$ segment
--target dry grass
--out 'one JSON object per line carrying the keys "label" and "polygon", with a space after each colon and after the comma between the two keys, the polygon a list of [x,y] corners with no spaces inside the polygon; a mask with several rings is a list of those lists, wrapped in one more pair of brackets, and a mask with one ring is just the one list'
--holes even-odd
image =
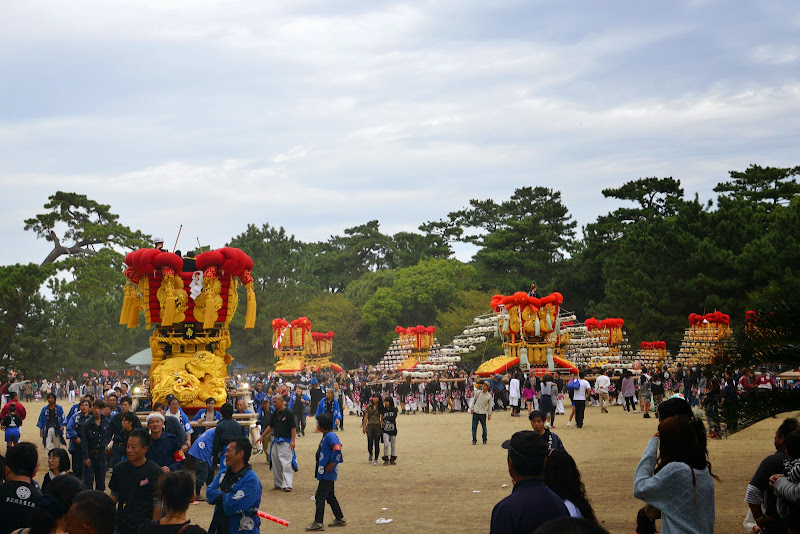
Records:
{"label": "dry grass", "polygon": [[[355,417],[346,416],[344,431],[338,433],[343,443],[345,462],[341,466],[336,492],[348,522],[348,532],[463,532],[488,530],[492,507],[512,490],[501,442],[518,430],[530,428],[526,417],[511,418],[508,412],[498,412],[489,423],[489,445],[471,445],[470,416],[463,414],[420,414],[398,417],[398,462],[396,466],[373,466],[367,463],[366,440]],[[564,416],[557,417],[557,432],[578,464],[598,518],[610,533],[627,533],[634,531],[636,512],[643,504],[632,497],[632,475],[646,442],[656,432],[657,420],[644,420],[640,414],[626,414],[618,406],[609,414],[601,414],[597,408],[588,408],[584,429],[567,427]],[[766,420],[723,441],[712,441],[710,445],[713,470],[722,480],[716,487],[716,532],[729,534],[743,531],[741,522],[747,510],[743,500],[747,482],[761,460],[773,451],[772,437],[781,419]],[[260,509],[292,522],[288,528],[272,524],[262,525],[267,532],[299,531],[313,520],[314,504],[311,499],[317,487],[312,468],[319,437],[308,429],[307,437],[298,439],[297,453],[300,471],[295,473],[294,493],[272,491],[271,476],[263,455],[254,458],[253,464],[265,487]],[[28,416],[23,428],[23,438],[41,444],[35,422],[43,403],[28,404]],[[212,508],[204,502],[189,509],[192,521],[205,528],[210,523]],[[394,519],[389,525],[376,525],[375,520],[382,517]],[[40,479],[46,468],[46,459],[42,453]],[[326,508],[326,523],[332,520],[332,513]]]}

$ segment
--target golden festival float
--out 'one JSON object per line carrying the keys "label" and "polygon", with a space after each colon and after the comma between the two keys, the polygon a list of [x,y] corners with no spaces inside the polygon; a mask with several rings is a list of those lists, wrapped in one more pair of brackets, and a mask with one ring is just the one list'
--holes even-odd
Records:
{"label": "golden festival float", "polygon": [[573,355],[573,361],[578,365],[586,365],[593,368],[602,368],[610,370],[634,369],[633,354],[624,327],[625,321],[620,318],[608,318],[600,320],[593,317],[584,322],[583,336],[574,336],[570,341],[569,353]]}
{"label": "golden festival float", "polygon": [[661,368],[671,358],[670,354],[667,350],[667,346],[665,341],[656,340],[658,341],[642,341],[640,344],[640,349],[637,354],[637,361],[649,369]]}
{"label": "golden festival float", "polygon": [[522,291],[509,296],[497,295],[492,297],[490,304],[497,318],[497,328],[503,340],[504,354],[491,359],[481,364],[475,373],[480,376],[488,376],[506,371],[517,366],[523,371],[533,368],[537,375],[543,375],[550,372],[578,373],[577,367],[564,357],[571,335],[566,329],[562,331],[561,325],[568,318],[574,321],[574,316],[560,315],[560,308],[564,297],[559,293],[554,293],[542,298],[531,297]]}
{"label": "golden festival float", "polygon": [[435,340],[434,335],[436,330],[434,326],[430,326],[416,325],[418,326],[408,327],[397,326],[395,331],[398,336],[396,344],[402,351],[402,353],[406,357],[395,367],[399,371],[410,371],[418,366],[421,362],[427,362],[430,355],[431,348],[434,346]]}
{"label": "golden festival float", "polygon": [[227,351],[231,344],[229,326],[239,305],[238,289],[240,282],[246,288],[247,304],[244,328],[251,329],[255,326],[256,304],[252,272],[253,260],[238,248],[224,247],[199,254],[193,261],[159,249],[141,249],[127,254],[125,258],[127,281],[124,288],[124,299],[119,323],[135,329],[139,323],[139,316],[143,313],[146,329],[156,326],[149,341],[152,357],[150,372],[150,395],[153,402],[164,402],[167,395],[173,394],[184,408],[204,408],[206,398],[213,397],[219,406],[226,401],[227,365],[233,360]]}
{"label": "golden festival float", "polygon": [[312,325],[310,320],[305,317],[300,317],[290,322],[278,317],[272,321],[273,335],[273,347],[275,356],[278,361],[275,367],[276,373],[288,375],[293,375],[305,369],[310,370],[331,369],[339,373],[343,371],[340,366],[330,361],[333,351],[333,339],[336,335],[331,331],[325,333],[311,332]]}
{"label": "golden festival float", "polygon": [[722,355],[723,351],[722,345],[732,334],[730,326],[730,316],[719,311],[715,311],[701,315],[693,313],[688,316],[689,327],[685,331],[682,343],[678,354],[675,359],[675,363],[681,363],[685,366],[712,364],[716,358]]}

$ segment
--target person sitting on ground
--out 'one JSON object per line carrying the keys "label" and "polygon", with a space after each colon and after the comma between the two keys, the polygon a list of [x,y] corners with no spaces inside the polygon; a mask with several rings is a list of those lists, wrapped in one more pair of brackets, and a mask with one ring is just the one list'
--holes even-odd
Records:
{"label": "person sitting on ground", "polygon": [[139,526],[137,534],[187,534],[207,534],[205,529],[192,524],[187,518],[187,511],[191,502],[194,501],[195,495],[192,477],[186,471],[176,471],[163,475],[160,479],[158,485],[158,495],[165,508],[165,515],[159,519],[144,522]]}
{"label": "person sitting on ground", "polygon": [[41,487],[42,493],[46,493],[48,485],[58,476],[66,474],[70,472],[71,464],[67,450],[58,448],[60,449],[52,449],[48,454],[48,466],[49,470],[45,475]]}
{"label": "person sitting on ground", "polygon": [[532,429],[540,435],[542,436],[548,448],[548,452],[559,449],[564,450],[565,448],[560,438],[545,425],[546,412],[540,410],[533,410],[529,415],[529,419]]}
{"label": "person sitting on ground", "polygon": [[[32,516],[29,528],[18,530],[14,534],[53,534],[66,532],[67,526],[68,512],[76,495],[85,490],[84,486],[78,478],[70,474],[54,480],[48,486],[36,507],[36,512]],[[63,451],[63,449],[53,449]]]}
{"label": "person sitting on ground", "polygon": [[69,510],[67,518],[67,527],[66,531],[70,534],[114,534],[116,523],[115,505],[111,498],[106,494],[98,490],[87,490],[79,493],[73,498],[73,503]]}
{"label": "person sitting on ground", "polygon": [[527,534],[554,518],[568,517],[569,513],[561,498],[545,485],[543,475],[547,454],[547,445],[538,433],[531,431],[521,431],[515,433],[510,440],[503,442],[502,447],[508,450],[507,466],[514,485],[511,494],[496,504],[492,512],[490,534]]}
{"label": "person sitting on ground", "polygon": [[585,487],[581,479],[581,475],[573,458],[563,449],[551,450],[545,465],[544,476],[545,484],[562,499],[569,512],[571,517],[582,518],[597,522],[591,504],[586,495]]}

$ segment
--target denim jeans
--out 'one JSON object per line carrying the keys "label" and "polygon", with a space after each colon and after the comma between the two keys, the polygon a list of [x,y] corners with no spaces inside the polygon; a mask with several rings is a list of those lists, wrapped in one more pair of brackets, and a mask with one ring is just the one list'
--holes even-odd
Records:
{"label": "denim jeans", "polygon": [[485,414],[478,414],[473,412],[472,417],[472,441],[474,442],[478,440],[476,439],[478,423],[482,426],[482,441],[485,443],[487,440],[487,425],[486,427],[487,415]]}

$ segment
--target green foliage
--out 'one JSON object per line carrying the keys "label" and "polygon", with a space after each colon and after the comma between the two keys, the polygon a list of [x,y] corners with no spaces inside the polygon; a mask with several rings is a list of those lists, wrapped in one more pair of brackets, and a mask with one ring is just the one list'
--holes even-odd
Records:
{"label": "green foliage", "polygon": [[[491,312],[489,305],[492,293],[469,289],[460,293],[459,303],[438,314],[435,323],[437,327],[436,336],[442,344],[450,343],[455,337],[462,334],[465,327],[472,324],[474,317],[486,314]],[[502,353],[502,345],[499,337],[487,337],[487,343],[481,346],[474,352],[461,356],[463,364],[473,369],[478,367],[482,361],[487,360]]]}
{"label": "green foliage", "polygon": [[[25,230],[32,230],[38,237],[54,244],[53,250],[41,264],[53,263],[62,255],[77,255],[81,256],[94,255],[93,246],[106,246],[115,245],[130,249],[145,245],[148,236],[140,232],[132,230],[118,222],[119,216],[110,212],[110,206],[101,204],[89,199],[84,195],[59,191],[50,197],[44,207],[50,211],[25,220]],[[56,231],[60,229],[64,230],[60,237]],[[67,240],[71,243],[61,243]]]}
{"label": "green foliage", "polygon": [[0,316],[2,320],[0,324],[0,356],[6,355],[9,361],[7,365],[13,367],[21,358],[19,346],[20,340],[14,339],[24,331],[26,339],[36,335],[34,325],[43,315],[43,308],[46,303],[43,299],[31,300],[38,296],[38,292],[41,286],[54,270],[50,266],[41,267],[35,264],[16,265],[0,266]]}
{"label": "green foliage", "polygon": [[[439,313],[461,304],[461,293],[470,287],[474,274],[474,269],[470,266],[454,260],[433,259],[422,261],[412,267],[395,270],[390,285],[382,285],[376,288],[369,299],[361,307],[361,317],[370,339],[375,341],[383,351],[395,335],[394,330],[396,326],[435,325]],[[353,293],[362,292],[365,284],[356,282]],[[379,282],[377,276],[366,282]],[[348,286],[348,295],[352,291]]]}
{"label": "green foliage", "polygon": [[800,167],[788,168],[761,167],[757,165],[752,165],[744,171],[730,171],[731,181],[718,184],[714,189],[715,192],[726,194],[732,197],[746,200],[753,203],[765,204],[769,207],[778,205],[780,202],[789,200],[800,194],[800,185],[793,177],[800,174]]}
{"label": "green foliage", "polygon": [[[378,220],[351,227],[323,242],[304,243],[280,227],[250,225],[229,243],[252,256],[258,314],[255,330],[243,330],[244,313],[239,312],[232,326],[233,353],[239,363],[261,370],[273,366],[271,319],[309,316],[316,331],[335,331],[335,358],[346,367],[377,361],[395,335],[395,326],[437,325],[439,341],[446,344],[476,316],[486,312],[491,294],[526,290],[534,280],[543,295],[557,290],[565,296],[564,306],[583,318],[594,315],[624,317],[633,345],[641,340],[664,339],[676,350],[689,313],[721,309],[740,324],[745,310],[800,295],[800,236],[800,169],[751,166],[743,171],[730,171],[730,179],[716,186],[717,198],[707,202],[685,198],[680,180],[647,176],[601,192],[618,203],[618,207],[585,226],[580,237],[559,192],[543,187],[520,187],[507,199],[473,199],[465,209],[449,213],[445,220],[423,223],[416,232],[381,233]],[[76,193],[57,192],[50,197],[43,213],[25,220],[25,227],[54,245],[42,264],[0,266],[0,348],[7,365],[31,371],[64,367],[76,371],[114,364],[145,345],[148,331],[117,326],[124,282],[122,274],[123,251],[147,245],[146,235],[122,225],[110,208]],[[478,249],[470,264],[452,260],[451,242],[473,243]],[[501,351],[494,340],[464,362],[472,366]],[[240,287],[240,302],[244,305],[246,292]]]}
{"label": "green foliage", "polygon": [[563,260],[573,245],[575,223],[562,202],[560,193],[544,187],[523,187],[516,190],[510,199],[499,204],[492,200],[470,200],[470,208],[449,214],[449,219],[463,228],[475,229],[477,233],[456,234],[460,241],[472,243],[480,247],[474,258],[481,289],[495,288],[508,293],[525,289],[533,279],[541,286],[549,285],[553,281],[556,265]]}
{"label": "green foliage", "polygon": [[[52,243],[53,248],[40,265],[0,267],[0,286],[3,290],[1,306],[5,321],[0,354],[5,354],[12,366],[28,371],[49,371],[64,368],[77,371],[109,365],[118,366],[123,359],[146,343],[146,337],[128,332],[117,325],[122,301],[120,289],[125,280],[122,274],[122,255],[112,247],[138,248],[147,242],[146,236],[119,223],[118,216],[110,211],[110,207],[91,200],[84,195],[59,191],[50,197],[45,207],[48,211],[25,220],[25,229]],[[45,299],[38,291],[46,280],[53,298]]]}
{"label": "green foliage", "polygon": [[304,307],[307,318],[313,317],[312,327],[314,331],[323,332],[333,331],[335,335],[333,342],[333,351],[332,362],[337,363],[345,369],[352,369],[358,366],[368,351],[374,351],[376,347],[368,345],[363,339],[361,334],[363,326],[358,309],[351,299],[340,293],[324,293],[311,301]]}

